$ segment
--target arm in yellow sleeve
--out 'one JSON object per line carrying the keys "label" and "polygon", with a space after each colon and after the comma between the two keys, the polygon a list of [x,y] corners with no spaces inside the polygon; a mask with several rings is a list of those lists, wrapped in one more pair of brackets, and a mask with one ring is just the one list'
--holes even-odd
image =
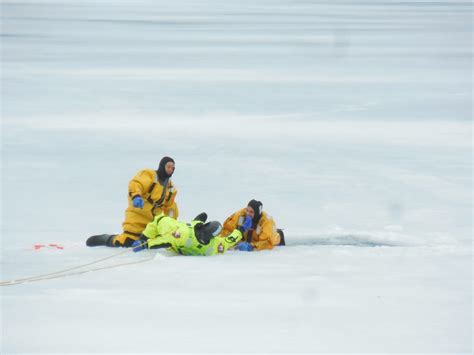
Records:
{"label": "arm in yellow sleeve", "polygon": [[163,215],[158,215],[152,222],[148,223],[145,229],[142,234],[148,239],[148,248],[151,249],[166,248],[171,247],[173,242],[172,237],[169,233],[162,234],[163,230],[159,230],[158,224],[162,218],[167,218]]}
{"label": "arm in yellow sleeve", "polygon": [[230,216],[226,219],[223,225],[223,229],[221,233],[222,236],[226,236],[229,235],[238,227],[239,219],[242,214],[242,210],[239,210]]}
{"label": "arm in yellow sleeve", "polygon": [[142,196],[148,192],[155,178],[153,170],[143,170],[136,174],[129,183],[128,189],[130,198],[138,195]]}

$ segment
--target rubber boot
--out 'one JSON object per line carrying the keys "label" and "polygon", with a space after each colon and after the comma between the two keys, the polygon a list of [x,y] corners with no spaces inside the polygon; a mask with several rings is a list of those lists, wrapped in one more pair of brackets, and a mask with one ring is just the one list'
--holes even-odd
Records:
{"label": "rubber boot", "polygon": [[113,247],[112,240],[115,235],[105,234],[101,234],[103,235],[95,235],[88,238],[86,242],[86,245],[90,247],[101,246],[108,246]]}
{"label": "rubber boot", "polygon": [[283,230],[279,229],[277,229],[277,231],[280,236],[280,241],[279,246],[283,246],[287,245],[285,243],[285,239],[284,235]]}
{"label": "rubber boot", "polygon": [[208,216],[207,215],[205,212],[203,212],[199,214],[192,220],[195,221],[200,221],[204,223],[206,222]]}

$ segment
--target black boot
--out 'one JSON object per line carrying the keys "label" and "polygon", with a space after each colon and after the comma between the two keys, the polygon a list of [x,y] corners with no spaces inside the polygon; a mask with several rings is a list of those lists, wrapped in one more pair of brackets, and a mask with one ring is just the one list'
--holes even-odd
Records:
{"label": "black boot", "polygon": [[284,235],[283,230],[279,229],[277,229],[277,231],[280,236],[280,241],[279,246],[283,246],[287,245],[285,243],[285,239]]}
{"label": "black boot", "polygon": [[88,238],[86,242],[86,245],[90,247],[99,246],[113,246],[112,241],[112,240],[115,235],[105,234],[101,234],[103,235],[95,235]]}
{"label": "black boot", "polygon": [[208,216],[207,215],[205,212],[203,212],[199,214],[192,220],[195,221],[200,221],[204,223],[206,222]]}

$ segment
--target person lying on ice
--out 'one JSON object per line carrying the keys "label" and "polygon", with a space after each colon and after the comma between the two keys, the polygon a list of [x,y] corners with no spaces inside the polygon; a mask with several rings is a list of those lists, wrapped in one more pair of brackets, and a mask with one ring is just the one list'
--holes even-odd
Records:
{"label": "person lying on ice", "polygon": [[276,228],[276,225],[272,217],[262,210],[263,205],[262,202],[252,199],[246,207],[237,211],[225,220],[221,236],[226,237],[232,233],[232,231],[239,227],[249,217],[252,221],[252,225],[247,231],[243,233],[243,241],[237,245],[237,249],[241,251],[246,251],[270,249],[278,245],[285,245],[284,235],[282,230]]}
{"label": "person lying on ice", "polygon": [[202,213],[189,223],[179,221],[162,214],[154,218],[154,220],[147,225],[140,238],[140,239],[132,243],[133,251],[137,252],[147,248],[152,249],[167,248],[179,254],[186,255],[197,255],[208,256],[223,253],[237,244],[242,239],[242,235],[251,227],[252,222],[250,217],[245,218],[243,223],[225,237],[217,237],[223,228],[220,223],[216,221],[206,222],[207,218],[206,213]]}
{"label": "person lying on ice", "polygon": [[175,169],[175,161],[171,158],[166,156],[161,159],[157,170],[145,169],[138,172],[129,183],[128,188],[128,206],[125,212],[125,220],[122,224],[123,228],[123,232],[117,235],[103,234],[90,237],[86,242],[87,246],[99,246],[104,245],[114,247],[130,247],[134,241],[138,240],[142,232],[148,223],[152,221],[155,216],[162,213],[171,217],[178,218],[179,212],[175,199],[177,191],[172,182],[171,179]]}

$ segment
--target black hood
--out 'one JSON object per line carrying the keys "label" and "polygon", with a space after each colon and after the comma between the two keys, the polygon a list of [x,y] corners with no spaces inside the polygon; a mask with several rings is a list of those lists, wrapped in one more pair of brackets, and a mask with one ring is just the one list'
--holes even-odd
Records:
{"label": "black hood", "polygon": [[157,172],[158,178],[160,182],[164,182],[165,180],[170,178],[172,175],[173,174],[168,175],[165,170],[165,166],[168,162],[172,162],[175,163],[173,159],[170,157],[166,156],[161,159]]}
{"label": "black hood", "polygon": [[261,217],[262,213],[263,203],[260,201],[259,201],[252,199],[253,200],[249,201],[248,206],[252,207],[252,208],[254,211],[254,217],[252,220],[252,225],[255,227],[258,223]]}

